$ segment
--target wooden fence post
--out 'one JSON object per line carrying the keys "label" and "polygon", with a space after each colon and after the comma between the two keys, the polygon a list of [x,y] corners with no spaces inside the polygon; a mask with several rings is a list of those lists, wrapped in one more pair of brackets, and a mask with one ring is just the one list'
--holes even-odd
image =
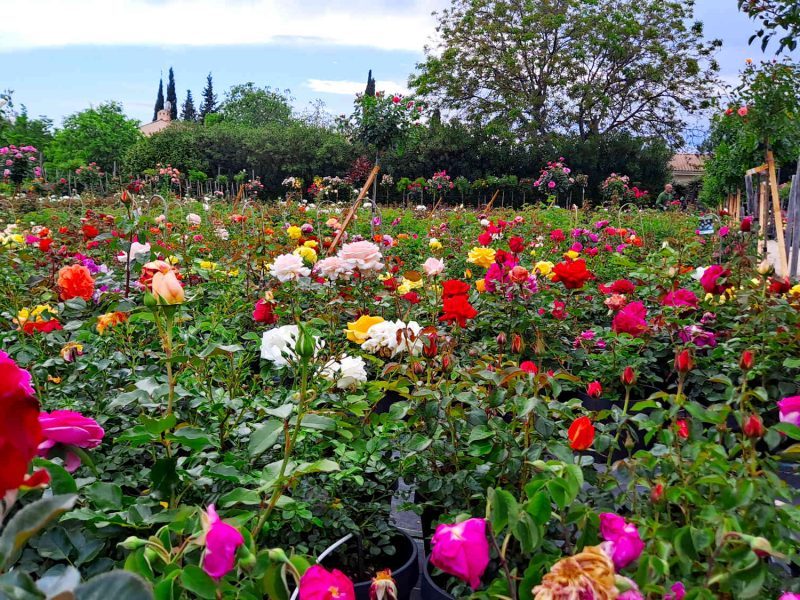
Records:
{"label": "wooden fence post", "polygon": [[769,149],[767,153],[768,177],[772,200],[773,217],[774,219],[779,256],[782,269],[781,272],[782,276],[788,276],[788,265],[782,213],[773,152]]}

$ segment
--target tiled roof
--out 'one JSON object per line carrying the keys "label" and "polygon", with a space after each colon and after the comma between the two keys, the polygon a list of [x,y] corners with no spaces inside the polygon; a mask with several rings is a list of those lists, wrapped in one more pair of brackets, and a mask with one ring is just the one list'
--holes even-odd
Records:
{"label": "tiled roof", "polygon": [[675,154],[670,161],[669,164],[670,169],[675,172],[692,172],[701,173],[704,169],[704,164],[707,159],[707,155],[684,153],[686,154]]}

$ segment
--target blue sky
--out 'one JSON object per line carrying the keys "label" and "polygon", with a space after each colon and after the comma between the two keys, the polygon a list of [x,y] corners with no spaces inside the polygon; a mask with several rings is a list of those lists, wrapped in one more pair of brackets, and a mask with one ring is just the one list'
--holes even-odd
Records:
{"label": "blue sky", "polygon": [[[446,0],[282,0],[5,0],[0,28],[0,89],[13,89],[15,104],[26,104],[31,115],[48,115],[59,125],[63,116],[109,99],[120,101],[128,115],[145,122],[151,119],[160,74],[172,66],[175,71],[179,103],[183,101],[187,88],[192,90],[197,103],[208,72],[212,71],[218,97],[231,85],[249,81],[291,91],[299,111],[315,98],[322,98],[332,113],[350,112],[353,92],[362,89],[369,69],[373,70],[379,89],[401,92],[435,27],[430,12],[446,5]],[[746,58],[763,59],[759,46],[747,46],[755,25],[736,10],[736,0],[696,0],[696,17],[705,23],[706,36],[723,39],[723,48],[718,56],[724,79],[732,83]]]}

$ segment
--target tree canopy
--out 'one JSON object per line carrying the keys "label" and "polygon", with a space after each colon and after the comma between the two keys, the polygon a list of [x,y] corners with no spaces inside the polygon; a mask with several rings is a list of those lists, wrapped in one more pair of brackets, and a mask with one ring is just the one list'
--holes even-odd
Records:
{"label": "tree canopy", "polygon": [[720,42],[704,40],[701,23],[693,23],[693,3],[686,0],[453,0],[451,7],[440,12],[437,30],[441,40],[437,47],[427,49],[425,62],[420,63],[410,81],[412,87],[435,107],[478,124],[524,137],[545,136],[572,131],[585,138],[621,131],[660,136],[679,142],[685,115],[704,106],[703,99],[714,97],[718,68],[713,55]]}

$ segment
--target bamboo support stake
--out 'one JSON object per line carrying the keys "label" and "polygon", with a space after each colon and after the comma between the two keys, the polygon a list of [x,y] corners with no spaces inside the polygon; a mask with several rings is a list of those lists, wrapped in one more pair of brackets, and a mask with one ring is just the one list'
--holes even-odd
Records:
{"label": "bamboo support stake", "polygon": [[325,255],[332,255],[353,218],[358,207],[369,190],[380,169],[379,165],[375,165],[363,187],[355,201],[346,215],[343,223],[327,251]]}
{"label": "bamboo support stake", "polygon": [[769,183],[772,199],[772,205],[780,263],[782,268],[780,272],[782,276],[787,276],[788,272],[788,264],[784,232],[784,226],[779,193],[773,152],[768,149],[767,154],[768,173]]}

